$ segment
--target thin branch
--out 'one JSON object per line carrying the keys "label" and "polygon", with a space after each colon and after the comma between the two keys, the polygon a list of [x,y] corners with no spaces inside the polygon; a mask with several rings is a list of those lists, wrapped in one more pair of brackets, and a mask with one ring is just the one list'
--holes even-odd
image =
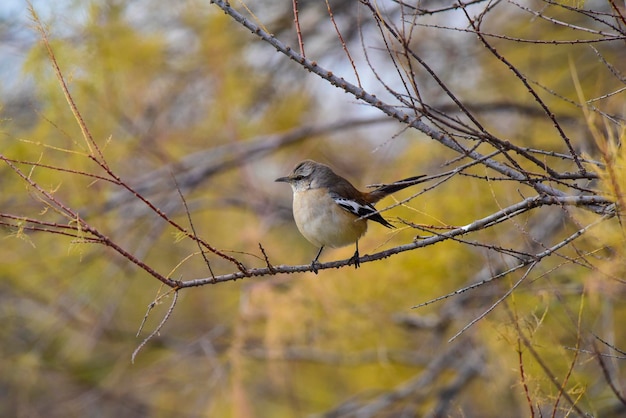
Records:
{"label": "thin branch", "polygon": [[[518,322],[513,321],[516,329],[519,338],[546,375],[554,386],[559,390],[562,388],[562,384],[537,352],[531,343],[531,342],[522,331]],[[563,396],[575,411],[581,416],[589,416],[589,414],[585,413],[576,403],[566,391],[564,391]],[[509,311],[509,316],[513,319],[511,312]]]}
{"label": "thin branch", "polygon": [[526,279],[528,275],[534,268],[537,265],[538,261],[533,261],[529,266],[520,279],[503,295],[486,310],[467,324],[459,331],[451,337],[448,341],[449,343],[453,341],[468,329],[476,323],[485,317],[497,307],[501,303],[512,294],[515,289]]}
{"label": "thin branch", "polygon": [[[626,36],[622,35],[613,35],[607,34],[595,39],[581,39],[579,38],[563,40],[557,40],[551,39],[547,40],[539,39],[532,39],[515,37],[507,35],[503,35],[495,33],[485,32],[481,30],[480,33],[484,36],[489,38],[500,39],[517,43],[545,44],[552,45],[564,45],[587,44],[595,44],[600,43],[626,40]],[[457,32],[467,33],[476,35],[478,31],[472,28],[465,28],[453,27],[436,24],[415,23],[416,26],[427,28]]]}
{"label": "thin branch", "polygon": [[43,189],[28,176],[10,161],[0,154],[0,160],[2,160],[20,177],[43,198],[45,203],[51,207],[57,210],[71,222],[75,222],[76,227],[75,231],[85,232],[93,236],[104,245],[113,249],[125,258],[141,268],[160,281],[170,287],[175,287],[177,282],[165,277],[116,243],[111,240],[111,239],[89,224],[76,212],[64,204],[50,193]]}
{"label": "thin branch", "polygon": [[[185,235],[189,238],[199,243],[207,249],[220,257],[233,263],[240,271],[245,273],[246,267],[236,259],[217,249],[180,226],[151,202],[132,188],[111,170],[99,147],[93,138],[83,118],[70,93],[48,38],[47,32],[31,4],[29,4],[30,13],[42,38],[56,75],[66,100],[80,129],[90,151],[88,157],[104,170],[114,181],[129,192],[137,199],[147,205],[151,210],[165,221]],[[106,239],[107,245],[118,249],[118,252],[123,251],[128,255],[125,256],[134,258],[98,231],[93,229],[92,233],[101,235]],[[176,282],[163,278],[162,279],[168,280],[170,288]],[[156,274],[156,272],[144,264],[144,269],[149,269]],[[8,165],[9,161],[4,157],[0,156]],[[85,222],[85,227],[90,227]],[[35,183],[30,182],[32,186]]]}
{"label": "thin branch", "polygon": [[174,182],[179,195],[184,206],[186,215],[193,235],[196,239],[194,239],[198,247],[199,251],[202,256],[209,271],[212,277],[215,277],[209,260],[205,252],[200,244],[199,239],[197,239],[197,234],[195,228],[186,200],[178,184],[174,175],[172,173],[172,178]]}
{"label": "thin branch", "polygon": [[603,358],[604,356],[600,352],[594,341],[593,348],[594,346],[595,356],[600,366],[604,376],[605,380],[609,386],[611,390],[620,402],[626,407],[626,398],[622,392],[622,391],[618,389],[613,381],[613,379]]}
{"label": "thin branch", "polygon": [[[358,86],[362,88],[361,82],[357,68],[351,55],[349,51],[346,43],[337,25],[330,5],[329,0],[325,0],[328,13],[332,24],[339,39],[343,49],[351,65],[355,75]],[[302,55],[305,56],[305,55],[302,51]]]}
{"label": "thin branch", "polygon": [[85,123],[70,93],[66,82],[55,55],[50,44],[47,31],[42,23],[30,1],[27,1],[29,12],[37,30],[38,31],[45,46],[55,74],[61,87],[63,93],[72,113],[80,128],[84,139],[89,150],[89,157],[99,165],[108,168],[103,155],[98,145],[92,136]]}
{"label": "thin branch", "polygon": [[[175,306],[178,299],[178,289],[173,289],[173,299],[171,304],[163,319],[158,325],[139,345],[133,352],[131,356],[131,363],[134,364],[136,356],[143,347],[156,335],[157,335],[168,320],[173,312]],[[142,322],[142,327],[146,318],[148,314],[147,313],[145,318],[144,316],[144,322]],[[152,303],[149,309],[153,307]]]}
{"label": "thin branch", "polygon": [[526,88],[528,92],[532,95],[534,99],[545,112],[548,117],[552,122],[568,149],[573,158],[574,161],[581,173],[585,173],[586,170],[580,161],[578,154],[574,149],[570,141],[557,120],[555,115],[552,111],[539,96],[531,86],[527,79],[518,68],[513,65],[508,59],[498,52],[496,48],[488,42],[484,36],[480,32],[479,28],[474,20],[469,15],[466,9],[462,8],[472,28],[476,30],[476,35],[482,43],[493,55],[513,72]]}
{"label": "thin branch", "polygon": [[[498,274],[494,275],[487,279],[482,280],[444,295],[413,306],[412,309],[417,309],[468,291],[484,285],[498,279],[502,278],[515,271],[550,255],[572,242],[584,234],[590,229],[602,222],[613,217],[613,215],[606,215],[596,221],[577,231],[565,239],[544,251],[534,255],[514,266]],[[488,217],[481,221],[485,226],[489,224],[495,224]]]}
{"label": "thin branch", "polygon": [[[527,176],[495,160],[488,158],[474,150],[467,150],[449,135],[439,130],[433,128],[421,121],[419,117],[413,117],[396,107],[386,103],[366,91],[325,69],[316,63],[298,54],[279,40],[262,29],[233,8],[223,0],[210,1],[239,23],[261,39],[271,45],[277,50],[309,71],[326,80],[331,84],[351,94],[357,99],[379,109],[389,116],[418,130],[447,147],[467,157],[477,160],[482,160],[482,164],[496,171],[522,183],[527,183]],[[532,187],[539,192],[560,198],[565,197],[565,193],[548,185],[532,183]],[[601,214],[604,208],[593,206],[585,206],[588,209]]]}
{"label": "thin branch", "polygon": [[292,0],[292,6],[294,17],[294,21],[296,29],[297,36],[298,42],[300,48],[300,52],[302,56],[306,56],[304,48],[304,43],[300,26],[299,15],[299,11],[298,0]]}
{"label": "thin branch", "polygon": [[529,7],[524,6],[511,0],[507,0],[512,4],[525,11],[539,18],[547,21],[556,25],[561,26],[577,31],[584,32],[612,39],[621,37],[618,35],[609,33],[604,31],[596,30],[572,24],[553,18],[549,17],[542,13],[534,10]]}
{"label": "thin branch", "polygon": [[581,325],[584,302],[584,297],[581,297],[580,305],[576,331],[576,349],[574,352],[572,360],[570,362],[570,366],[562,382],[558,393],[556,398],[554,402],[553,408],[552,417],[556,417],[557,415],[559,401],[565,392],[566,385],[569,380],[571,376],[578,359],[581,337]]}

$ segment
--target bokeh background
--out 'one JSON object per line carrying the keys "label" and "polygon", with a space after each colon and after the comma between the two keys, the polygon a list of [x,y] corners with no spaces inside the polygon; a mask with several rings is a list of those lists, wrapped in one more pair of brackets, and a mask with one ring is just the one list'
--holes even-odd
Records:
{"label": "bokeh background", "polygon": [[[61,235],[22,229],[18,220],[0,230],[0,415],[20,417],[131,417],[451,416],[478,417],[577,416],[581,410],[598,417],[624,417],[626,407],[618,395],[626,390],[625,350],[624,226],[614,217],[532,270],[524,283],[490,313],[451,342],[447,340],[493,304],[524,274],[523,269],[494,282],[417,309],[411,307],[488,278],[513,266],[507,256],[490,248],[547,248],[597,218],[583,210],[552,207],[466,237],[472,243],[449,241],[354,268],[253,278],[185,289],[160,333],[146,343],[132,364],[130,355],[165,316],[172,297],[161,297],[136,337],[149,305],[165,291],[159,282],[108,248]],[[197,235],[251,267],[265,267],[259,243],[273,264],[307,264],[318,251],[299,234],[291,217],[289,187],[272,182],[306,157],[330,164],[359,187],[421,174],[433,175],[452,169],[458,155],[420,133],[409,130],[297,66],[244,30],[209,1],[115,0],[46,2],[4,1],[0,7],[0,154],[16,161],[27,176],[152,268],[179,281],[211,276],[196,244],[183,238],[153,212],[115,184],[78,173],[99,174],[54,73],[37,27],[41,23],[82,117],[112,170],[175,221],[188,226],[182,193]],[[618,145],[624,124],[625,39],[591,44],[549,42],[597,36],[572,30],[572,26],[611,29],[593,18],[544,1],[519,6],[507,1],[490,11],[482,29],[509,37],[492,39],[499,52],[531,78],[581,153],[600,159],[576,90],[577,79],[586,99],[596,98],[597,118],[612,121],[604,130]],[[519,145],[565,154],[563,142],[522,84],[471,33],[442,27],[468,28],[460,9],[423,15],[415,19],[415,48],[451,90],[493,132]],[[355,83],[357,78],[327,12],[330,7],[366,90],[384,97],[387,86],[400,86],[382,43],[373,41],[377,29],[355,1],[299,1],[302,30],[308,57]],[[476,180],[488,170],[475,166],[472,176],[458,176],[385,213],[386,217],[439,227],[465,225],[521,199],[519,184]],[[64,223],[12,169],[0,163],[0,212]],[[278,37],[297,48],[291,2],[265,0],[232,4]],[[392,232],[373,224],[359,245],[363,255],[412,241],[418,232],[402,225]],[[450,101],[427,73],[417,73],[423,100],[446,111]],[[624,31],[624,22],[607,16],[624,7],[610,2],[564,2],[605,12],[607,22]],[[353,247],[324,251],[322,261],[350,258]],[[233,264],[213,256],[210,263],[216,275],[235,271]],[[618,179],[626,179],[619,145],[614,150]],[[569,23],[561,26],[526,11],[525,6]],[[571,161],[549,161],[556,170],[572,170]],[[419,5],[430,10],[452,3],[422,1]],[[427,187],[397,193],[399,200]],[[379,2],[380,9],[391,10],[397,3]],[[518,37],[546,42],[515,42]],[[368,59],[377,72],[366,72]],[[589,187],[611,188],[600,181]],[[611,355],[599,361],[597,351]]]}

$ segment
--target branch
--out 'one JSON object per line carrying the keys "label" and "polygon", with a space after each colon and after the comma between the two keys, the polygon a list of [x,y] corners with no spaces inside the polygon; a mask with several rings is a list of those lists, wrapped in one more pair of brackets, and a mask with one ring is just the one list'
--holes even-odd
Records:
{"label": "branch", "polygon": [[520,263],[510,268],[505,271],[460,289],[455,290],[455,291],[419,304],[412,307],[414,309],[422,307],[448,298],[465,292],[481,286],[485,284],[504,277],[513,272],[530,264],[532,264],[541,259],[551,255],[575,240],[587,232],[588,230],[602,222],[614,216],[614,215],[608,215],[585,227],[580,229],[565,239],[551,247],[524,260]]}
{"label": "branch", "polygon": [[[359,87],[334,74],[330,71],[320,66],[316,62],[306,58],[295,51],[251,21],[234,9],[225,0],[210,0],[218,7],[240,24],[248,29],[262,40],[273,46],[276,50],[297,63],[310,72],[327,81],[332,85],[339,88],[360,100],[380,110],[389,116],[398,121],[420,131],[445,146],[466,157],[476,160],[493,170],[521,183],[529,185],[538,192],[558,198],[568,197],[566,193],[545,184],[534,182],[529,182],[527,175],[491,158],[487,158],[474,149],[470,150],[463,147],[458,142],[445,132],[433,128],[421,121],[421,116],[412,116],[396,107],[383,101]],[[602,215],[605,207],[594,205],[584,205],[587,209]]]}
{"label": "branch", "polygon": [[[561,198],[549,196],[536,196],[512,205],[486,217],[475,221],[470,224],[456,228],[445,233],[435,235],[373,254],[360,257],[359,262],[364,263],[380,260],[396,254],[425,247],[475,231],[491,227],[537,207],[552,205],[580,206],[595,205],[605,205],[606,215],[595,223],[605,220],[614,216],[612,202],[600,197],[592,196],[572,196]],[[203,278],[179,282],[177,286],[181,288],[199,286],[236,280],[248,277],[263,276],[277,274],[288,274],[313,271],[311,264],[293,266],[281,265],[262,268],[249,268],[245,273],[240,271],[209,278]],[[542,258],[547,256],[580,236],[592,226],[589,226],[578,231],[567,239],[545,251],[536,255],[537,258]],[[338,268],[350,265],[351,259],[316,264],[316,270]],[[415,306],[416,307],[423,306],[448,297],[446,296]],[[530,260],[521,264],[518,268],[530,264],[534,260]],[[477,284],[456,293],[468,290],[479,285]]]}

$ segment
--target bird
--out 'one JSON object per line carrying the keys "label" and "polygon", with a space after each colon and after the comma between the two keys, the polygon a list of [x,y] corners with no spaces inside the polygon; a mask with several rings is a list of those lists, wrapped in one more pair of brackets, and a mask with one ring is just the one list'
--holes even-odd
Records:
{"label": "bird", "polygon": [[395,228],[372,205],[390,194],[424,181],[425,175],[414,176],[388,184],[381,185],[369,192],[361,192],[346,179],[336,173],[327,165],[311,160],[304,160],[296,165],[292,172],[288,176],[277,178],[274,182],[284,182],[291,186],[293,194],[293,215],[298,229],[305,238],[320,249],[311,264],[312,269],[317,275],[320,255],[325,247],[338,248],[355,242],[355,252],[348,264],[353,264],[357,269],[360,265],[358,240],[367,232],[367,220],[376,222],[388,228]]}

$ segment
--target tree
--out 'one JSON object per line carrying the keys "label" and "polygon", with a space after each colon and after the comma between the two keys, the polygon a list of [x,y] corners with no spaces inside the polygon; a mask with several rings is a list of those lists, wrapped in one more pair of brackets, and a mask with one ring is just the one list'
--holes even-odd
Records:
{"label": "tree", "polygon": [[[39,119],[25,128],[6,122],[9,132],[2,156],[5,195],[0,218],[20,259],[7,267],[10,308],[20,312],[26,301],[37,308],[26,314],[30,335],[19,338],[20,321],[10,321],[2,339],[19,341],[2,367],[27,366],[41,377],[48,364],[69,363],[43,382],[63,381],[68,389],[33,405],[28,402],[46,383],[24,382],[13,371],[3,381],[22,402],[3,407],[7,413],[38,414],[52,401],[59,416],[97,404],[114,414],[130,410],[145,415],[164,408],[163,415],[293,416],[316,412],[331,416],[500,416],[504,409],[512,416],[620,415],[626,406],[620,381],[626,341],[620,326],[625,265],[623,217],[625,174],[622,53],[626,22],[623,8],[611,1],[595,5],[545,1],[524,5],[513,2],[292,2],[293,10],[271,14],[273,2],[234,6],[215,0],[210,5],[186,4],[166,15],[146,1],[137,16],[124,2],[98,2],[86,8],[87,22],[67,30],[78,35],[53,37],[35,11],[31,12],[44,49],[33,47],[27,67],[37,84]],[[387,238],[372,227],[358,271],[348,266],[350,249],[329,253],[315,281],[285,274],[310,272],[311,249],[294,230],[286,196],[271,183],[299,160],[295,155],[324,160],[352,179],[386,181],[426,173],[429,182],[379,209],[400,228]],[[128,351],[128,337],[147,303],[150,334],[138,345],[135,370],[116,354]],[[103,401],[59,402],[82,393],[84,386],[95,389]],[[189,402],[171,409],[171,385],[184,389]],[[105,343],[111,353],[94,368],[95,343]],[[145,294],[150,280],[159,286],[155,297]],[[153,388],[149,394],[132,388],[131,382]],[[53,303],[52,327],[46,306]],[[52,282],[59,293],[44,291]],[[349,95],[336,96],[329,86]]]}

